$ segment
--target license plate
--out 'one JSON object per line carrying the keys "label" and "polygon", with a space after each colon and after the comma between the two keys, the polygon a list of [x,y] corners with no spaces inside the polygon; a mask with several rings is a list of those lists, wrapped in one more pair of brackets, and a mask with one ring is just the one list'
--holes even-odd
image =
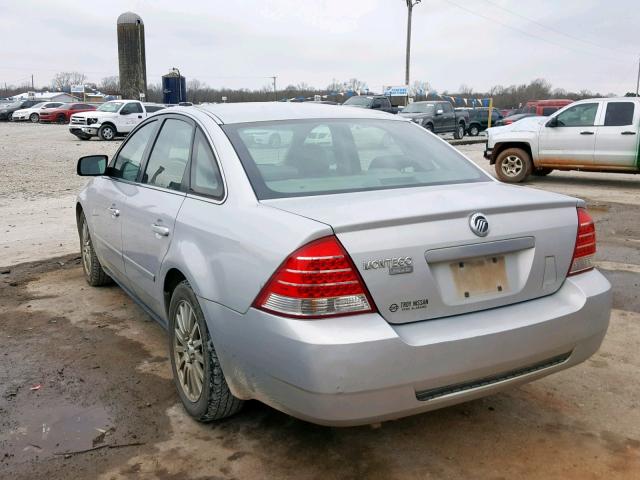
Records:
{"label": "license plate", "polygon": [[504,256],[490,256],[492,257],[477,258],[460,261],[450,264],[450,268],[452,273],[458,296],[467,299],[480,296],[495,295],[499,295],[509,291],[509,286],[506,271]]}

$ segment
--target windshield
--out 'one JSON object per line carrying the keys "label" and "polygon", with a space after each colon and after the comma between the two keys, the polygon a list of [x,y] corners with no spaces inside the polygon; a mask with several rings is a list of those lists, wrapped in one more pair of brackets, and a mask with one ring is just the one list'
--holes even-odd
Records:
{"label": "windshield", "polygon": [[405,107],[402,112],[405,113],[433,113],[434,108],[434,104],[432,104],[421,102],[414,102]]}
{"label": "windshield", "polygon": [[422,129],[408,122],[392,120],[364,119],[314,119],[310,120],[264,122],[249,124],[231,124],[222,126],[237,152],[259,199],[278,198],[446,184],[489,181],[488,177],[478,168],[450,147]]}
{"label": "windshield", "polygon": [[46,103],[47,102],[41,102],[36,104],[29,108],[39,108],[43,107]]}
{"label": "windshield", "polygon": [[14,101],[9,103],[3,104],[0,107],[1,108],[11,108],[20,106],[22,102],[18,101]]}
{"label": "windshield", "polygon": [[98,106],[97,111],[114,113],[115,112],[119,111],[119,109],[123,106],[124,102],[106,102],[99,107]]}
{"label": "windshield", "polygon": [[371,105],[372,101],[372,99],[367,97],[357,96],[353,96],[346,101],[345,100],[344,105],[358,106],[367,107]]}

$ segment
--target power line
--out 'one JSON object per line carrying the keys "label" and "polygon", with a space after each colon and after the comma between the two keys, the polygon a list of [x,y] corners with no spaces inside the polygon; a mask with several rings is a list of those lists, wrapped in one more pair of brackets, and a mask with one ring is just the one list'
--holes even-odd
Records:
{"label": "power line", "polygon": [[577,37],[561,30],[542,23],[542,22],[532,19],[500,5],[490,0],[483,0],[487,3],[514,16],[518,17],[543,28],[555,33],[580,42],[603,49],[609,50],[616,53],[621,53],[629,55],[634,55],[633,53],[614,49],[610,47],[604,46],[594,42]]}
{"label": "power line", "polygon": [[619,59],[614,59],[590,52],[554,42],[546,38],[533,34],[490,17],[472,10],[457,3],[451,0],[443,0],[446,2],[473,15],[480,17],[493,23],[498,24],[504,27],[517,32],[525,36],[559,47],[595,57],[611,61],[612,60],[623,65],[627,63]]}

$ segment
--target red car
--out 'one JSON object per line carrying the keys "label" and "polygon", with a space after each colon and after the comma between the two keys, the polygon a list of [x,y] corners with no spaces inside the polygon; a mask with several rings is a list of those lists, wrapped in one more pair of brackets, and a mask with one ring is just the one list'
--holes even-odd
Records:
{"label": "red car", "polygon": [[40,114],[40,122],[54,122],[62,124],[69,123],[71,115],[82,112],[96,110],[95,106],[84,103],[66,103],[59,107],[42,110]]}

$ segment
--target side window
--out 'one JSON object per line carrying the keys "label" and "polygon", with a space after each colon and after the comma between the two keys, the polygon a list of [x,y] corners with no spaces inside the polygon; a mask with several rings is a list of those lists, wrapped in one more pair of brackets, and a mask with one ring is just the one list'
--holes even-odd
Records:
{"label": "side window", "polygon": [[152,137],[158,123],[154,121],[145,125],[129,137],[125,145],[122,147],[111,168],[111,176],[130,181],[136,181],[143,156],[148,143]]}
{"label": "side window", "polygon": [[134,102],[130,102],[125,105],[122,109],[120,113],[123,114],[142,113],[142,106],[138,103]]}
{"label": "side window", "polygon": [[383,105],[381,100],[379,99],[374,99],[371,108],[376,109],[382,108]]}
{"label": "side window", "polygon": [[216,160],[207,140],[201,131],[197,129],[194,141],[191,170],[191,191],[218,199],[222,199],[224,192],[222,178]]}
{"label": "side window", "polygon": [[151,185],[181,191],[184,174],[189,158],[193,132],[191,124],[181,120],[169,118],[163,124],[149,158],[142,182]]}
{"label": "side window", "polygon": [[444,113],[450,113],[454,110],[453,109],[451,104],[447,102],[447,103],[442,104],[443,106]]}
{"label": "side window", "polygon": [[584,104],[576,105],[562,112],[556,117],[558,126],[561,127],[570,127],[593,126],[595,122],[595,119],[598,108],[598,103],[586,103]]}
{"label": "side window", "polygon": [[634,106],[634,102],[608,102],[606,110],[604,125],[607,126],[624,126],[633,124]]}

